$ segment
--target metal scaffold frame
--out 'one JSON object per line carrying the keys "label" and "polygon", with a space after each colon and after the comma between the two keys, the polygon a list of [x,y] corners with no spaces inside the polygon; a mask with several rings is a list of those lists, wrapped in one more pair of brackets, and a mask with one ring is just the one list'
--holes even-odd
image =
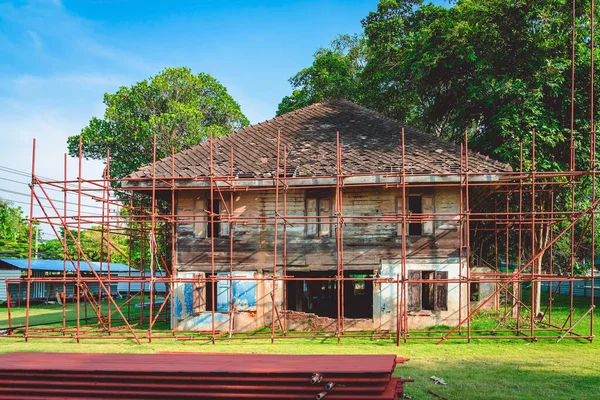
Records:
{"label": "metal scaffold frame", "polygon": [[[269,339],[323,337],[372,337],[379,332],[347,331],[344,326],[344,281],[367,280],[396,284],[397,327],[395,332],[386,332],[398,342],[421,339],[509,339],[572,338],[593,340],[593,326],[595,273],[577,276],[572,265],[584,237],[575,238],[575,225],[584,224],[583,234],[595,235],[594,219],[600,199],[594,196],[586,209],[556,210],[552,208],[541,212],[537,204],[540,193],[553,197],[560,191],[571,191],[584,176],[595,180],[595,157],[591,151],[590,170],[559,172],[536,171],[534,159],[530,171],[502,172],[500,182],[488,182],[472,178],[486,174],[469,171],[468,141],[461,148],[460,170],[455,174],[434,174],[446,178],[444,186],[457,188],[460,193],[460,212],[456,214],[418,214],[407,211],[406,194],[411,189],[427,185],[408,181],[406,171],[379,174],[380,178],[397,178],[397,183],[374,183],[368,185],[401,189],[403,204],[397,215],[350,215],[343,212],[344,189],[357,186],[345,181],[356,176],[343,173],[342,135],[338,133],[336,143],[336,177],[334,185],[327,185],[335,192],[333,216],[312,219],[287,213],[287,190],[303,188],[292,181],[303,178],[284,175],[287,161],[286,150],[277,135],[277,169],[273,178],[251,178],[268,182],[258,188],[244,186],[243,178],[233,176],[233,149],[231,149],[231,175],[186,178],[204,181],[205,187],[177,187],[182,177],[148,178],[144,188],[113,189],[112,184],[128,180],[110,178],[110,163],[101,180],[67,179],[65,161],[65,179],[60,181],[41,180],[35,173],[35,140],[33,154],[30,212],[37,203],[42,214],[30,218],[32,240],[34,223],[47,224],[65,248],[62,277],[34,277],[29,269],[26,277],[6,280],[5,285],[17,281],[27,286],[26,321],[23,334],[26,339],[57,337],[83,339],[133,339],[138,342],[169,338],[181,340],[223,340],[265,338]],[[197,284],[198,278],[179,278],[173,272],[176,254],[174,237],[178,223],[201,222],[214,226],[217,217],[229,224],[231,233],[236,224],[272,225],[273,229],[273,276],[234,279],[260,281],[283,282],[284,292],[290,280],[333,280],[337,289],[337,329],[308,332],[287,331],[285,301],[280,310],[272,293],[270,330],[249,335],[231,328],[225,333],[216,330],[213,311],[211,332],[154,329],[157,321],[170,321],[172,310],[168,306],[174,285],[188,282]],[[344,276],[344,228],[351,224],[407,224],[427,221],[458,221],[460,259],[471,263],[470,242],[474,231],[491,231],[495,238],[496,266],[503,258],[508,266],[509,249],[500,253],[498,244],[500,236],[518,235],[518,256],[529,253],[528,260],[519,259],[515,271],[474,272],[467,268],[455,279],[416,280],[407,278],[406,229],[401,229],[402,273],[395,278],[354,278]],[[472,309],[459,305],[460,323],[450,329],[432,331],[409,329],[409,312],[406,305],[408,284],[425,283],[457,283],[460,289],[459,299],[470,299],[471,283],[494,283],[496,290]],[[298,278],[287,274],[287,227],[317,223],[334,225],[337,260],[336,276],[331,278]],[[38,327],[29,325],[30,291],[34,281],[75,285],[77,306],[76,327],[67,326],[65,301],[63,305],[63,323],[61,328]],[[110,274],[110,252],[123,252],[110,241],[111,235],[125,235],[149,246],[151,257],[137,265],[130,260],[130,265],[142,272],[141,276],[116,277]],[[568,318],[562,324],[552,321],[552,300],[561,285],[569,285],[571,306],[574,298],[573,284],[581,280],[590,286],[590,307],[577,321],[572,317],[575,309],[572,305]],[[272,215],[242,217],[233,213],[233,199],[236,191],[269,190],[275,193],[275,209]],[[90,260],[80,245],[83,224],[99,227],[109,257],[102,260],[100,274],[91,267]],[[205,217],[176,213],[175,200],[176,190],[201,190],[207,192],[211,201]],[[558,287],[549,286],[548,304],[543,304],[549,321],[539,320],[525,303],[520,289],[524,283],[531,285],[532,305],[534,301],[536,282],[558,282]],[[572,235],[571,259],[567,273],[552,270],[552,246],[565,235]],[[222,280],[233,281],[235,242],[234,235],[229,235],[229,276],[217,276],[214,255],[214,235],[211,239],[211,273],[200,282],[212,286],[213,305],[217,283]],[[478,311],[492,301],[496,310],[505,309],[495,329],[471,329],[471,321]],[[469,194],[478,188],[491,189],[496,200],[495,212],[473,210]],[[49,189],[59,189],[78,197],[77,214],[71,214],[55,205],[48,193]],[[110,289],[110,285],[118,282],[137,285],[141,289],[135,293],[128,290],[127,301],[119,305]],[[553,236],[542,245],[536,246],[536,235],[529,234],[531,245],[526,244],[522,236],[544,226]],[[95,199],[102,205],[101,215],[86,215],[80,208],[84,197]],[[516,325],[498,329],[512,315],[525,313],[529,315],[528,331],[522,318],[515,318]],[[574,334],[573,329],[588,315],[590,321],[589,334]],[[159,282],[170,288],[162,300],[157,301],[154,288]],[[532,267],[544,255],[550,268],[540,272]],[[67,239],[77,247],[77,257],[70,257],[67,252]],[[212,208],[215,199],[220,199],[225,208],[218,214]],[[137,298],[140,302],[140,315],[133,315],[131,306]],[[82,265],[90,265],[93,276],[84,277],[81,272]],[[95,295],[87,288],[90,283],[99,284],[99,293]],[[170,246],[168,255],[157,236],[172,238],[163,242]],[[145,322],[142,311],[146,305],[151,313]],[[85,303],[86,316],[80,316],[80,302]],[[76,270],[75,276],[67,274],[68,263]],[[211,136],[209,167],[211,172],[213,140]],[[111,216],[111,207],[119,207],[122,212]],[[83,160],[80,151],[78,172],[80,177]],[[277,262],[279,249],[283,252],[282,263]],[[535,158],[535,131],[531,154]],[[100,306],[104,298],[107,302],[107,311]],[[87,314],[88,306],[94,315],[91,319]],[[591,141],[595,144],[595,132],[591,132]]]}
{"label": "metal scaffold frame", "polygon": [[[542,171],[536,169],[536,131],[532,132],[530,159],[524,159],[524,143],[520,144],[520,168],[513,172],[494,172],[499,181],[478,180],[489,173],[471,171],[469,167],[470,150],[467,133],[460,149],[460,166],[456,172],[412,174],[405,169],[404,128],[401,137],[401,171],[363,174],[344,173],[343,132],[336,134],[335,183],[318,186],[334,190],[333,215],[312,217],[288,214],[288,190],[313,188],[299,182],[307,177],[289,176],[287,168],[289,150],[278,135],[275,146],[276,168],[272,177],[241,178],[234,174],[235,149],[231,147],[229,175],[216,175],[213,168],[213,137],[209,137],[208,176],[176,176],[173,153],[170,177],[156,177],[156,138],[155,136],[151,178],[112,178],[110,174],[110,152],[102,179],[83,179],[82,174],[83,157],[80,139],[77,179],[68,179],[65,154],[63,180],[44,180],[36,174],[36,141],[33,142],[30,192],[29,266],[25,277],[3,280],[8,292],[8,283],[17,282],[27,287],[25,327],[17,329],[12,325],[10,301],[8,305],[9,334],[0,338],[24,337],[27,341],[40,338],[89,339],[132,339],[139,343],[162,339],[219,341],[230,340],[309,338],[369,338],[385,333],[399,345],[409,340],[432,340],[515,339],[581,339],[592,341],[594,337],[596,223],[600,198],[596,194],[596,129],[594,121],[594,63],[592,50],[590,112],[590,150],[587,168],[578,168],[575,161],[574,108],[575,53],[573,49],[572,62],[570,162],[568,171]],[[274,292],[270,293],[271,308],[270,329],[253,333],[236,331],[231,323],[227,333],[217,329],[213,310],[210,331],[185,331],[168,328],[156,328],[157,323],[172,321],[173,308],[169,306],[175,285],[187,283],[210,285],[213,305],[218,282],[235,280],[269,281],[274,289],[280,282],[286,299],[287,283],[295,280],[313,280],[332,281],[337,291],[337,313],[335,330],[293,331],[288,329],[286,301],[279,308]],[[410,279],[407,272],[406,229],[401,229],[401,273],[394,278],[368,277],[354,278],[345,276],[344,231],[347,226],[365,224],[397,224],[403,226],[426,222],[452,221],[458,224],[459,265],[467,264],[457,279]],[[229,276],[220,276],[216,271],[214,234],[210,238],[211,273],[202,278],[181,278],[175,274],[177,225],[191,222],[206,223],[214,233],[216,219],[229,225]],[[344,283],[358,279],[382,282],[396,286],[396,330],[391,332],[351,331],[345,328]],[[330,224],[334,228],[336,264],[335,277],[298,278],[288,274],[288,227],[308,224]],[[458,323],[453,327],[437,330],[409,329],[408,286],[420,283],[450,283],[458,285],[460,302]],[[234,277],[235,225],[272,226],[272,276]],[[34,326],[30,322],[31,285],[36,282],[49,282],[75,286],[76,326],[69,325],[64,301],[61,327]],[[402,192],[402,204],[397,213],[381,215],[353,215],[345,213],[343,197],[346,189],[357,188],[395,188]],[[410,190],[432,185],[418,182],[418,177],[439,178],[439,186],[454,188],[460,193],[459,213],[411,213],[405,201]],[[62,276],[34,277],[31,268],[33,235],[35,223],[49,226],[64,248]],[[141,247],[148,246],[149,259],[142,257],[137,265],[129,258],[129,265],[140,271],[140,276],[115,277],[111,272],[111,253],[126,254],[112,243],[111,238],[120,235],[137,240]],[[268,215],[244,216],[234,214],[234,197],[237,191],[273,191],[275,200],[274,212]],[[492,272],[471,271],[476,256],[471,252],[471,242],[478,232],[492,232],[495,256]],[[211,202],[203,217],[176,212],[176,192],[186,190],[204,191]],[[96,272],[81,245],[81,234],[86,226],[99,227],[107,257],[100,260],[100,273]],[[566,321],[558,321],[552,313],[555,297],[562,285],[568,285],[570,308]],[[496,327],[488,329],[473,329],[471,324],[477,313],[489,305],[500,314]],[[590,272],[577,273],[575,259],[586,236],[591,237]],[[574,286],[578,281],[590,286],[589,307],[576,317]],[[493,283],[495,290],[470,308],[471,284]],[[560,238],[569,238],[569,261],[559,269],[553,257]],[[584,207],[576,197],[576,188],[583,180],[591,182],[591,197]],[[126,283],[129,287],[126,301],[119,303],[110,288],[113,283]],[[101,215],[91,215],[81,211],[84,198],[100,203]],[[472,196],[478,190],[489,192],[487,209],[474,202]],[[540,305],[537,295],[543,282],[548,282],[548,300]],[[379,178],[368,184],[349,183],[349,179],[367,175]],[[47,192],[52,189],[63,191],[62,210]],[[67,210],[67,194],[77,198],[77,213]],[[158,300],[155,288],[158,283],[168,288],[163,298]],[[518,257],[515,270],[509,273],[511,253]],[[561,208],[556,209],[558,196],[571,199]],[[584,334],[574,332],[587,319],[589,327]],[[77,247],[76,257],[68,255],[67,242]],[[530,285],[531,298],[526,301],[521,288]],[[594,25],[592,12],[590,47],[594,48]],[[93,294],[88,287],[91,283],[99,285],[99,293]],[[214,210],[214,199],[220,200],[224,210]],[[90,266],[91,276],[82,274],[82,266]],[[235,312],[230,289],[230,317]],[[179,184],[185,181],[195,181],[194,187]],[[71,265],[77,273],[67,274],[67,265]],[[139,301],[139,316],[131,305]],[[34,206],[38,206],[42,213],[34,216]],[[142,183],[142,186],[127,185],[128,181]],[[534,305],[540,306],[541,315],[536,315]],[[507,266],[503,272],[498,267],[502,261]],[[573,23],[573,48],[575,41],[575,27]],[[250,181],[261,183],[252,188]],[[132,283],[140,291],[131,291]]]}

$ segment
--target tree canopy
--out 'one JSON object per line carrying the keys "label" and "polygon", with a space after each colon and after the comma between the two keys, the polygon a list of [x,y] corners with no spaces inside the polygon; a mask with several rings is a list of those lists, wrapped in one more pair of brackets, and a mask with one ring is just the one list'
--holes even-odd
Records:
{"label": "tree canopy", "polygon": [[314,60],[311,66],[303,69],[289,80],[294,89],[292,95],[284,97],[277,110],[277,116],[332,97],[342,97],[358,101],[360,94],[359,82],[360,74],[364,69],[366,61],[365,56],[365,39],[357,35],[341,35],[331,42],[331,48],[320,48],[314,55]]}
{"label": "tree canopy", "polygon": [[[381,0],[375,10],[362,20],[363,32],[351,40],[337,38],[328,49],[321,49],[315,53],[313,64],[292,77],[293,95],[284,98],[277,112],[281,114],[320,101],[327,97],[342,96],[388,116],[449,140],[460,141],[468,131],[470,147],[518,167],[519,147],[516,143],[522,142],[527,160],[531,145],[532,129],[536,129],[537,170],[555,170],[565,168],[569,159],[571,69],[571,3],[565,0],[459,0],[447,6],[426,5],[420,0]],[[580,166],[585,167],[589,147],[589,5],[580,3],[577,10],[576,31],[576,96],[575,125]]]}
{"label": "tree canopy", "polygon": [[[80,245],[83,252],[90,261],[109,261],[116,263],[130,264],[128,259],[129,255],[128,237],[120,234],[112,229],[110,237],[107,229],[100,226],[92,226],[81,231],[81,236]],[[62,239],[54,238],[42,242],[39,249],[39,257],[43,259],[63,259],[64,255],[64,249],[62,243]],[[68,258],[76,260],[78,256],[78,249],[70,234],[66,234],[66,242]],[[77,230],[71,230],[72,237],[77,238]],[[61,228],[61,238],[62,238],[64,228]],[[108,245],[109,241],[109,236],[111,245]]]}
{"label": "tree canopy", "polygon": [[13,258],[28,258],[29,229],[29,225],[20,207],[14,207],[7,201],[0,199],[0,257]]}
{"label": "tree canopy", "polygon": [[[575,47],[572,43],[572,2],[565,0],[456,0],[442,6],[426,4],[421,0],[380,0],[375,11],[369,13],[362,21],[363,31],[357,36],[339,36],[328,48],[320,49],[314,54],[312,65],[300,71],[289,80],[294,91],[279,104],[279,115],[331,97],[340,96],[449,141],[462,142],[467,132],[470,148],[512,165],[515,170],[521,169],[520,144],[523,148],[523,170],[532,170],[531,153],[534,129],[536,147],[535,162],[537,171],[566,171],[570,166],[572,51],[575,55],[573,126],[575,142],[575,169],[588,170],[590,151],[590,54],[590,3],[577,2],[574,21]],[[576,190],[577,208],[589,206],[591,183],[584,178]],[[472,243],[493,252],[489,235],[472,233]],[[569,209],[571,201],[567,192],[555,194],[554,203],[556,209]],[[570,244],[564,236],[555,247],[559,260],[569,255]],[[537,193],[536,210],[543,211],[549,207],[550,197],[545,193]],[[579,256],[589,256],[591,235],[583,235]],[[548,229],[536,232],[538,245],[547,243]],[[599,94],[600,84],[596,78],[594,91]],[[577,224],[576,231],[582,234],[583,224]],[[600,72],[596,62],[595,75]]]}
{"label": "tree canopy", "polygon": [[[93,118],[81,132],[83,157],[90,159],[105,160],[109,149],[111,177],[125,177],[141,166],[151,163],[153,158],[153,134],[157,135],[157,159],[172,155],[171,151],[179,152],[206,140],[210,132],[215,136],[222,136],[248,125],[249,121],[242,112],[239,105],[216,79],[205,73],[193,74],[189,68],[166,68],[157,75],[128,87],[122,87],[114,94],[105,93],[104,100],[106,110],[103,118]],[[79,136],[70,136],[68,140],[68,148],[70,156],[77,156],[79,152]]]}

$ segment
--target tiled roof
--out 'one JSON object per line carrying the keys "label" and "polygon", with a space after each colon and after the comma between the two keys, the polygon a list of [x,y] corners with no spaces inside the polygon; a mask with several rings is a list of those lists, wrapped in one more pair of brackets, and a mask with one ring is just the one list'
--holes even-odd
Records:
{"label": "tiled roof", "polygon": [[[346,100],[336,99],[312,105],[242,129],[227,136],[213,139],[213,165],[214,175],[230,176],[230,152],[233,147],[234,175],[241,177],[272,177],[275,173],[277,133],[279,129],[281,141],[281,155],[280,168],[283,168],[283,147],[287,149],[287,166],[288,176],[333,176],[336,172],[336,132],[339,132],[342,149],[342,171],[347,174],[362,174],[400,171],[402,166],[401,153],[401,123]],[[458,172],[460,161],[460,150],[459,146],[413,128],[405,126],[405,167],[407,173],[439,173]],[[209,143],[205,142],[175,155],[174,171],[176,177],[200,177],[209,175]],[[478,173],[490,173],[512,171],[510,166],[480,154],[471,153],[469,157],[469,170]],[[171,156],[156,162],[156,177],[172,177]],[[151,165],[147,165],[132,174],[130,178],[149,178],[153,175]]]}

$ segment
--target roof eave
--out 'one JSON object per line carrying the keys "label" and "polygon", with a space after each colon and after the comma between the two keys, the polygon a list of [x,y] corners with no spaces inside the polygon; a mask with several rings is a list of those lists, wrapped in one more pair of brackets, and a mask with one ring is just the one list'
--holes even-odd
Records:
{"label": "roof eave", "polygon": [[[343,177],[343,186],[356,186],[385,184],[398,185],[403,183],[399,174],[387,175],[372,174],[374,175],[358,175]],[[213,185],[223,188],[244,188],[248,187],[261,188],[275,187],[275,178],[236,178],[232,180],[215,180]],[[460,183],[461,178],[460,174],[415,174],[405,176],[405,183],[410,184],[419,184],[423,183],[438,184]],[[324,177],[295,177],[281,178],[281,181],[285,180],[285,185],[289,187],[320,186],[335,186],[337,177],[333,176]],[[498,182],[502,179],[506,179],[506,172],[492,172],[488,173],[470,173],[468,183]],[[210,187],[210,181],[205,178],[179,180],[175,182],[176,188],[198,188],[202,189]],[[121,187],[126,190],[149,189],[153,188],[152,179],[128,181]],[[172,188],[171,186],[157,181],[154,186],[158,189]]]}

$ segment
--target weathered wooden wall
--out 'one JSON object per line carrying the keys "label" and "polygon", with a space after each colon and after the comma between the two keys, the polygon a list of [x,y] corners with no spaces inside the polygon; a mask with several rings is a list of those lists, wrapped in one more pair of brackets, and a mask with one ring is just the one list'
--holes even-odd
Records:
{"label": "weathered wooden wall", "polygon": [[[344,235],[344,269],[349,270],[367,270],[379,267],[381,259],[401,258],[401,239],[398,224],[391,220],[391,215],[402,212],[399,208],[401,188],[374,188],[345,189],[343,193]],[[181,215],[177,230],[177,268],[182,271],[211,271],[211,240],[206,233],[207,227],[199,221],[208,218],[205,210],[209,208],[207,200],[208,195],[206,191],[180,191],[177,196],[177,213]],[[234,270],[268,271],[273,269],[273,245],[274,228],[272,224],[255,224],[261,220],[252,220],[245,224],[236,222],[232,227],[234,236],[233,257]],[[312,238],[306,236],[306,224],[287,225],[287,266],[289,271],[300,270],[325,270],[336,269],[336,255],[335,232],[332,226],[330,237]],[[418,237],[410,237],[407,242],[407,257],[414,260],[423,259],[457,257],[459,244],[457,219],[448,222],[449,217],[439,216],[435,222],[426,223],[425,230],[428,234]],[[275,215],[275,191],[258,191],[235,192],[232,209],[236,217],[257,218]],[[419,192],[426,198],[428,206],[424,208],[423,213],[454,214],[459,213],[459,192],[457,188],[433,187]],[[300,221],[292,217],[305,217],[305,201],[313,195],[305,190],[289,190],[287,194],[287,214],[290,222]],[[230,241],[228,237],[216,237],[215,242],[215,266],[217,271],[228,271],[230,263]],[[283,224],[279,223],[277,265],[283,266]],[[380,216],[386,219],[376,224],[356,219],[351,216]],[[280,192],[279,212],[283,214],[283,196]],[[229,209],[230,201],[229,193],[222,192]],[[334,200],[334,193],[331,189],[330,199]],[[219,198],[215,191],[215,198]]]}

